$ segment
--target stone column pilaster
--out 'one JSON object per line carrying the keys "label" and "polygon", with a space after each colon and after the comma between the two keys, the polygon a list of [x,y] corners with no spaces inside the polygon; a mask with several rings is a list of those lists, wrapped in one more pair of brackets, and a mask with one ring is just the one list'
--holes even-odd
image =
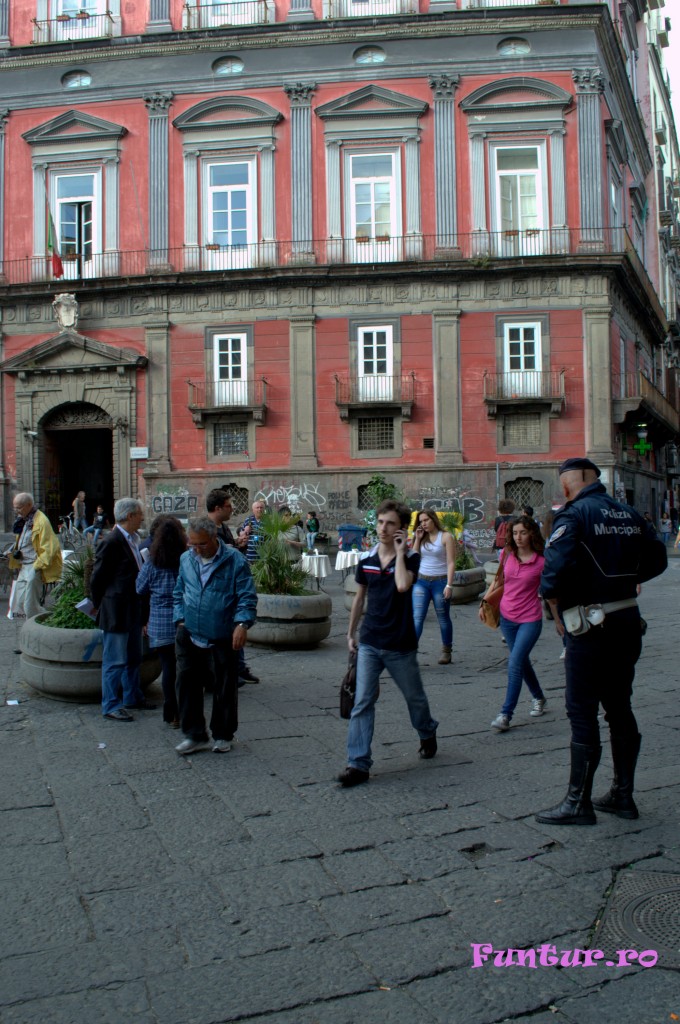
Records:
{"label": "stone column pilaster", "polygon": [[4,205],[5,195],[5,159],[6,125],[9,112],[7,109],[0,109],[0,277],[3,273],[4,255],[4,217],[5,209]]}
{"label": "stone column pilaster", "polygon": [[291,110],[291,189],[292,211],[292,236],[293,252],[310,253],[312,249],[313,228],[312,211],[312,159],[311,106],[313,94],[316,88],[314,83],[293,83],[283,87],[289,98]]}
{"label": "stone column pilaster", "polygon": [[168,117],[173,94],[159,92],[143,96],[149,119],[149,264],[155,267],[168,267],[168,236],[169,192]]}
{"label": "stone column pilaster", "polygon": [[462,441],[460,351],[460,321],[461,311],[455,309],[443,311],[433,310],[433,340],[434,402],[435,424],[435,459],[437,465],[462,466]]}
{"label": "stone column pilaster", "polygon": [[612,448],[611,368],[611,332],[610,328],[611,308],[606,307],[584,309],[585,359],[585,378],[584,385],[586,454],[597,463],[611,464],[614,460]]}
{"label": "stone column pilaster", "polygon": [[145,325],[145,341],[148,363],[146,378],[147,433],[149,455],[144,473],[144,477],[172,471],[169,455],[170,443],[170,394],[171,390],[170,373],[169,328],[167,321]]}
{"label": "stone column pilaster", "polygon": [[0,0],[0,48],[3,49],[9,47],[10,43],[9,36],[9,0]]}
{"label": "stone column pilaster", "polygon": [[603,209],[603,191],[604,183],[602,171],[603,133],[601,110],[601,97],[604,90],[604,76],[598,68],[573,70],[572,75],[576,87],[577,99],[577,118],[579,169],[581,248],[601,248],[604,242],[603,235],[604,214]]}
{"label": "stone column pilaster", "polygon": [[449,73],[430,76],[429,83],[434,95],[435,165],[435,202],[437,247],[450,248],[456,246],[457,214],[455,128],[455,115],[454,96],[460,77]]}
{"label": "stone column pilaster", "polygon": [[314,397],[316,393],[315,380],[315,315],[293,315],[290,319],[290,356],[289,360],[290,388],[291,439],[290,450],[290,470],[316,469],[318,465],[316,450],[316,423]]}

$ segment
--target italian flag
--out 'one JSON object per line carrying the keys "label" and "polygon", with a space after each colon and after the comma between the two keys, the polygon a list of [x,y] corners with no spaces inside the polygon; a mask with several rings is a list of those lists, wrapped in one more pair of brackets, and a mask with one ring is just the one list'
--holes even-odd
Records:
{"label": "italian flag", "polygon": [[59,278],[63,277],[63,263],[58,248],[56,230],[50,209],[48,208],[48,230],[47,251],[51,258],[52,274],[54,278]]}

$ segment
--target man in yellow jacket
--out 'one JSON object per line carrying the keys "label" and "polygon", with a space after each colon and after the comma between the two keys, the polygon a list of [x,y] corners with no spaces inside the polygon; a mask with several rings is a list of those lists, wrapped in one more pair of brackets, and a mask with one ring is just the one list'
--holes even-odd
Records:
{"label": "man in yellow jacket", "polygon": [[41,612],[40,597],[43,583],[56,582],[61,576],[63,561],[58,540],[46,515],[35,506],[34,497],[29,493],[23,492],[16,495],[13,501],[13,508],[18,517],[14,525],[16,540],[11,556],[21,567],[13,590],[9,612],[10,618],[17,614],[25,615],[27,619]]}

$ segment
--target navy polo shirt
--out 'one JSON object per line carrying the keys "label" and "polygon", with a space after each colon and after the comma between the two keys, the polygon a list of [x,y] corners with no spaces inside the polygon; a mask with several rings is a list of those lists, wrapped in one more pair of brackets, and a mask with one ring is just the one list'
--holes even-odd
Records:
{"label": "navy polo shirt", "polygon": [[[367,588],[367,597],[364,616],[360,633],[360,643],[382,650],[392,650],[406,653],[418,649],[413,616],[411,588],[403,594],[398,591],[394,580],[396,557],[384,569],[381,565],[378,550],[358,563],[355,577],[358,584]],[[417,578],[421,555],[410,551],[405,558],[407,570]]]}

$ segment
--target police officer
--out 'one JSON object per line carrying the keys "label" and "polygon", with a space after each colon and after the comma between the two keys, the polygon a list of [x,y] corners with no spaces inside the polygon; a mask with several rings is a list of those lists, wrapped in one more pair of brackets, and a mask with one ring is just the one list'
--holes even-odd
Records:
{"label": "police officer", "polygon": [[667,567],[666,549],[653,528],[634,509],[611,498],[600,481],[600,469],[587,458],[571,458],[560,466],[560,483],[567,502],[555,516],[552,533],[546,547],[541,589],[553,612],[558,633],[566,636],[566,708],[571,726],[571,771],[568,792],[561,804],[535,816],[540,823],[563,825],[591,825],[597,823],[591,800],[593,778],[601,757],[598,712],[601,703],[609,726],[615,778],[608,794],[593,802],[596,808],[630,820],[639,817],[633,798],[634,772],[640,746],[640,734],[630,705],[635,666],[641,651],[642,624],[636,598],[638,585],[662,573]]}

